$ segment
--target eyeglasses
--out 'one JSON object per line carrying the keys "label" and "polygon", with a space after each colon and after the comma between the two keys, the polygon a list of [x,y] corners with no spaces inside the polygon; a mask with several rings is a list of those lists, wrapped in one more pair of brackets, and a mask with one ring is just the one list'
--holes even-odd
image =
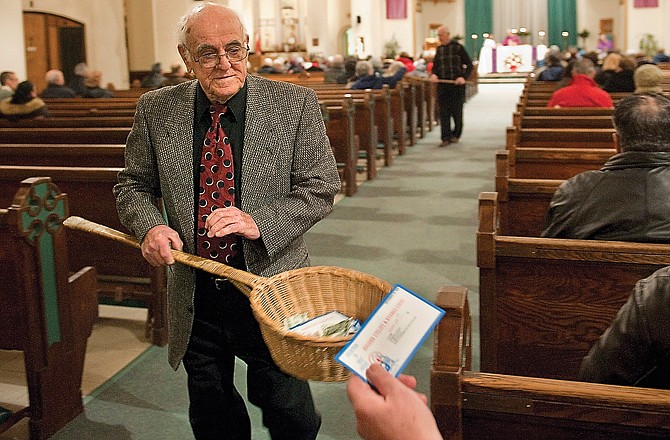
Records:
{"label": "eyeglasses", "polygon": [[193,57],[193,61],[199,63],[205,69],[213,68],[219,64],[221,60],[221,57],[225,56],[230,63],[234,63],[239,62],[247,58],[250,49],[248,45],[246,47],[234,45],[229,47],[221,54],[214,52],[205,52],[198,57]]}

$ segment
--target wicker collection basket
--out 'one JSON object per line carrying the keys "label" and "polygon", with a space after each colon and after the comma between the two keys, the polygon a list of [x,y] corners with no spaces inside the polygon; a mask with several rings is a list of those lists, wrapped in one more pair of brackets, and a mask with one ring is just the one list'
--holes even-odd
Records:
{"label": "wicker collection basket", "polygon": [[[371,275],[343,268],[328,266],[305,267],[284,272],[271,277],[262,277],[201,257],[177,251],[172,251],[176,261],[228,279],[247,295],[265,341],[275,362],[286,373],[302,379],[329,382],[344,381],[350,377],[350,372],[333,358],[352,337],[311,337],[288,331],[284,326],[284,318],[305,312],[310,319],[335,310],[363,322],[391,289],[391,285]],[[97,234],[134,246],[140,247],[134,237],[78,217],[70,217],[63,222],[67,227]]]}

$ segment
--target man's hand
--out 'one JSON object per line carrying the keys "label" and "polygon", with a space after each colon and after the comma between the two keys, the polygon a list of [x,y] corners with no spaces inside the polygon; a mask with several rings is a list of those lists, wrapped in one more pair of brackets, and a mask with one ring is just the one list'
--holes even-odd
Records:
{"label": "man's hand", "polygon": [[459,77],[455,79],[455,84],[458,85],[464,85],[466,82],[465,78],[461,77]]}
{"label": "man's hand", "polygon": [[257,240],[260,236],[260,232],[253,218],[248,214],[234,207],[216,209],[209,215],[205,223],[205,227],[207,230],[207,236],[211,238],[215,236],[220,237],[232,234],[236,234],[251,240]]}
{"label": "man's hand", "polygon": [[436,74],[431,74],[430,79],[431,82],[437,82],[438,80],[438,78]]}
{"label": "man's hand", "polygon": [[414,440],[436,440],[442,438],[437,427],[431,411],[426,404],[427,400],[426,396],[415,391],[416,381],[415,377],[402,375],[396,379],[379,365],[373,364],[366,372],[369,383],[375,387],[377,391],[357,377],[351,378],[347,384],[347,394],[353,405],[357,421],[357,431],[364,440],[402,440],[410,438]]}
{"label": "man's hand", "polygon": [[145,236],[142,242],[141,247],[143,257],[153,266],[171,265],[175,262],[171,249],[182,250],[183,243],[177,232],[171,228],[165,225],[159,225],[150,229]]}

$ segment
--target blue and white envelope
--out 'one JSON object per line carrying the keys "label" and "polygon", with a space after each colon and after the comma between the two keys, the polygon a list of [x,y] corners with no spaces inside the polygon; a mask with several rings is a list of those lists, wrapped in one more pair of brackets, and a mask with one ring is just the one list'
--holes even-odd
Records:
{"label": "blue and white envelope", "polygon": [[336,355],[335,359],[364,380],[366,380],[365,372],[371,364],[378,363],[395,376],[400,374],[422,344],[426,337],[430,334],[445,312],[433,304],[407,289],[398,283],[371,314],[357,333]]}

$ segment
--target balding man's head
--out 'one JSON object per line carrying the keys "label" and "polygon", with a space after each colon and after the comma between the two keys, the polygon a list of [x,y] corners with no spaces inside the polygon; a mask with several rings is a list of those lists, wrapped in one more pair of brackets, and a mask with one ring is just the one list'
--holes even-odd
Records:
{"label": "balding man's head", "polygon": [[591,77],[595,76],[596,71],[593,62],[587,58],[583,58],[576,61],[573,66],[572,73],[573,76],[577,74],[584,74]]}
{"label": "balding man's head", "polygon": [[449,29],[445,26],[443,25],[438,27],[437,32],[438,39],[441,45],[442,44],[448,44],[451,40],[451,35]]}
{"label": "balding man's head", "polygon": [[620,99],[616,104],[613,116],[613,120],[619,139],[619,146],[622,151],[670,151],[670,100],[661,94],[636,94]]}
{"label": "balding man's head", "polygon": [[65,84],[64,76],[62,72],[62,71],[53,69],[55,70],[50,70],[46,73],[45,78],[46,82],[49,84],[53,84],[61,86]]}

